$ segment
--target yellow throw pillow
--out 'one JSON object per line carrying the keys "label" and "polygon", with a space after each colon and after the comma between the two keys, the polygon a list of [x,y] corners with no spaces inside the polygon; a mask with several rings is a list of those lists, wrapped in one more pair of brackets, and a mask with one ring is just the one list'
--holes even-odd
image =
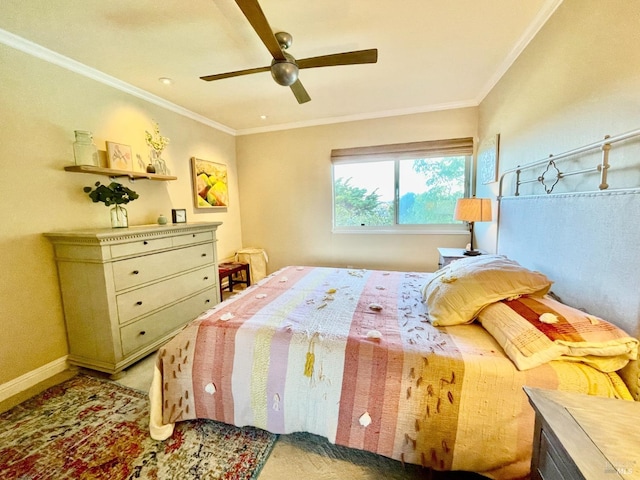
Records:
{"label": "yellow throw pillow", "polygon": [[499,255],[481,255],[455,261],[434,273],[433,277],[424,285],[422,291],[423,299],[427,306],[430,322],[436,326],[447,326],[471,323],[485,306],[504,299],[529,294],[543,296],[550,288],[552,283],[544,274],[526,269],[516,262]]}
{"label": "yellow throw pillow", "polygon": [[505,300],[488,306],[481,311],[478,318],[483,327],[492,335],[519,369],[526,370],[554,360],[576,361],[584,363],[604,372],[612,372],[623,368],[629,361],[637,358],[638,350],[638,340],[632,337],[616,326],[602,319],[563,304],[547,296],[539,298],[525,296],[511,301]]}

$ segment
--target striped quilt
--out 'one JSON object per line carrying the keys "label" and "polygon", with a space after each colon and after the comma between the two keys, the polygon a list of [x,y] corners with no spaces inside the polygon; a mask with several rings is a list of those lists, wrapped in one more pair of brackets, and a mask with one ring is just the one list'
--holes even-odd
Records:
{"label": "striped quilt", "polygon": [[441,470],[465,470],[478,472],[492,478],[518,478],[528,474],[533,434],[533,414],[521,386],[569,390],[604,396],[629,398],[627,389],[615,373],[605,374],[585,365],[556,361],[527,371],[518,371],[491,336],[478,324],[436,328],[428,323],[420,290],[431,274],[310,267],[286,267],[199,317],[158,352],[154,379],[151,391],[151,436],[159,440],[171,436],[174,422],[197,418],[207,418],[239,426],[251,425],[277,433],[308,432],[326,437],[332,443],[370,451],[401,461]]}

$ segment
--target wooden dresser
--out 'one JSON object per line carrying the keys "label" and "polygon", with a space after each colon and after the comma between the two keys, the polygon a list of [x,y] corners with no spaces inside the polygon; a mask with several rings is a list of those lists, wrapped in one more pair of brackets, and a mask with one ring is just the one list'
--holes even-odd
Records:
{"label": "wooden dresser", "polygon": [[640,479],[640,431],[637,426],[640,419],[640,402],[612,399],[560,391],[545,390],[525,387],[525,391],[536,414],[531,473],[531,480],[571,480],[575,479],[600,480],[614,479],[623,480]]}
{"label": "wooden dresser", "polygon": [[100,229],[45,233],[46,237],[53,243],[57,264],[69,345],[69,363],[109,373],[116,377],[123,369],[152,352],[174,335],[188,322],[220,301],[217,266],[216,241],[216,230],[220,222],[135,226],[122,229]]}

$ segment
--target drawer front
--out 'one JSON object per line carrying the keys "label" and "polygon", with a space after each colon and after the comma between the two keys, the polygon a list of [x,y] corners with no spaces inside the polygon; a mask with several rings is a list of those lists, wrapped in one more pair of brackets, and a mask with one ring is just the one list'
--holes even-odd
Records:
{"label": "drawer front", "polygon": [[214,259],[212,243],[208,243],[139,257],[113,262],[112,266],[116,291],[136,286],[188,270],[213,263]]}
{"label": "drawer front", "polygon": [[442,255],[439,259],[439,268],[445,267],[446,266],[453,262],[458,260],[463,257],[442,257]]}
{"label": "drawer front", "polygon": [[152,252],[163,249],[172,247],[172,239],[168,237],[166,238],[162,238],[143,240],[127,243],[112,245],[111,247],[111,254],[112,258],[116,258],[133,255],[138,255]]}
{"label": "drawer front", "polygon": [[532,478],[539,478],[543,480],[584,480],[584,478],[579,472],[569,457],[565,455],[561,455],[558,450],[554,445],[555,437],[551,436],[543,429],[540,436],[540,453],[539,464],[537,467],[537,476],[532,474]]}
{"label": "drawer front", "polygon": [[177,301],[194,292],[207,288],[213,288],[217,283],[214,264],[203,268],[122,294],[115,296],[119,315],[119,322],[123,323],[148,313],[170,303]]}
{"label": "drawer front", "polygon": [[173,246],[183,246],[197,243],[206,242],[212,242],[213,238],[213,232],[209,231],[203,232],[194,233],[173,237]]}
{"label": "drawer front", "polygon": [[122,349],[122,355],[126,356],[153,343],[164,336],[179,328],[186,323],[194,319],[204,311],[213,307],[217,299],[215,288],[201,293],[149,316],[143,318],[136,322],[125,326],[120,329]]}

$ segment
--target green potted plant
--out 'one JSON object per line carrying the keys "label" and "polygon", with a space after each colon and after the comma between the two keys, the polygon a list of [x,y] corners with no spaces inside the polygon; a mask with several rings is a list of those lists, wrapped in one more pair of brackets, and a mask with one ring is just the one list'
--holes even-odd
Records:
{"label": "green potted plant", "polygon": [[107,206],[115,205],[111,210],[111,223],[113,228],[124,228],[128,227],[128,218],[126,209],[120,205],[122,205],[139,198],[139,194],[117,182],[112,182],[108,185],[102,185],[99,181],[95,183],[95,189],[92,187],[84,187],[83,191],[88,194],[94,203],[102,202]]}

